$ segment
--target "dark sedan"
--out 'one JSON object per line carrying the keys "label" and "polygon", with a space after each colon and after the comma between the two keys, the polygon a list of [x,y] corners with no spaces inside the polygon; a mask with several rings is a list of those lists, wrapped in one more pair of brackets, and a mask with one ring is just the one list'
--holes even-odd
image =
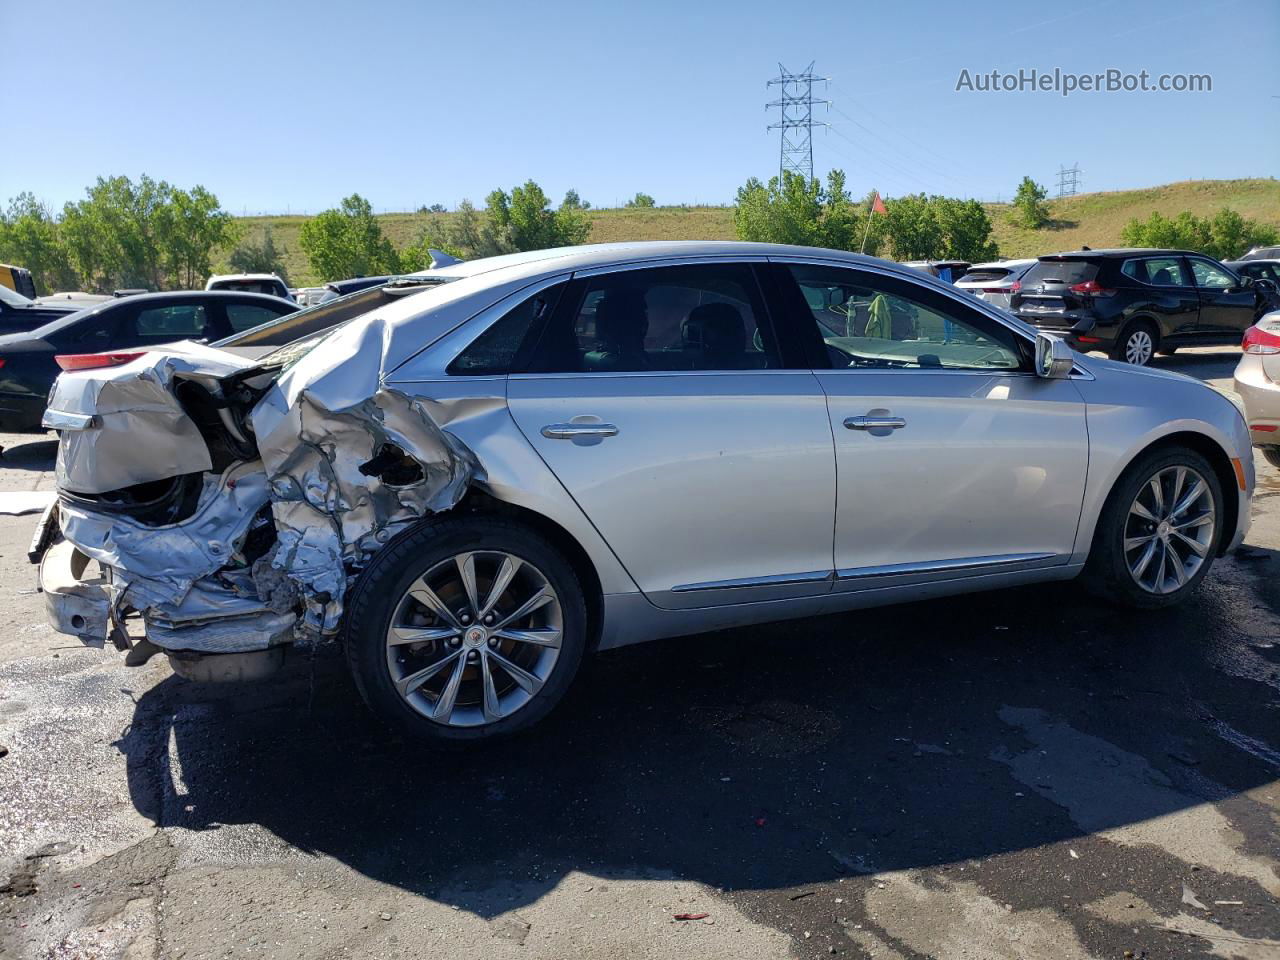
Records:
{"label": "dark sedan", "polygon": [[0,430],[38,429],[52,383],[61,371],[57,356],[90,354],[108,351],[144,349],[184,339],[212,342],[255,327],[298,310],[295,303],[267,295],[213,291],[188,291],[147,294],[111,300],[54,320],[26,333],[0,336]]}
{"label": "dark sedan", "polygon": [[61,303],[38,303],[0,284],[0,335],[34,330],[54,320],[66,317],[83,309],[83,305],[71,302]]}

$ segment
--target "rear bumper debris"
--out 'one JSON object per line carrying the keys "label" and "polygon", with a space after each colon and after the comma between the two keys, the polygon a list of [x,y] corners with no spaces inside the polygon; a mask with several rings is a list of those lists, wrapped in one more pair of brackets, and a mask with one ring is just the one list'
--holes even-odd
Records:
{"label": "rear bumper debris", "polygon": [[64,540],[45,550],[41,564],[39,578],[49,622],[57,632],[77,637],[87,644],[103,645],[110,629],[110,603],[105,576],[88,577],[90,558],[69,541]]}

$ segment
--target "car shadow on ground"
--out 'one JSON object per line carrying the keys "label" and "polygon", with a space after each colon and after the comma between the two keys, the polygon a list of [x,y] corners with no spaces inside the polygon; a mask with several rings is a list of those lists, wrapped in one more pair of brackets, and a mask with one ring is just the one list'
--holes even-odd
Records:
{"label": "car shadow on ground", "polygon": [[58,441],[55,436],[33,434],[30,438],[24,438],[19,442],[7,444],[0,448],[0,468],[27,470],[39,472],[48,471],[53,468],[57,452]]}
{"label": "car shadow on ground", "polygon": [[[776,890],[857,873],[953,863],[1049,844],[1173,812],[1275,780],[1266,757],[1226,748],[1215,722],[1262,742],[1276,729],[1265,676],[1236,675],[1219,663],[1224,648],[1253,643],[1261,674],[1280,664],[1280,650],[1255,644],[1229,616],[1254,573],[1229,560],[1230,571],[1182,608],[1139,615],[1117,611],[1086,599],[1077,584],[1026,588],[658,642],[592,657],[566,703],[533,733],[506,743],[442,755],[392,738],[363,710],[337,656],[294,660],[281,677],[246,688],[203,689],[171,677],[140,696],[132,726],[120,740],[135,808],[161,826],[203,830],[237,824],[256,825],[303,851],[332,857],[369,876],[488,917],[535,900],[573,869],[602,877],[672,875],[731,890]],[[1253,568],[1280,563],[1259,550]]]}

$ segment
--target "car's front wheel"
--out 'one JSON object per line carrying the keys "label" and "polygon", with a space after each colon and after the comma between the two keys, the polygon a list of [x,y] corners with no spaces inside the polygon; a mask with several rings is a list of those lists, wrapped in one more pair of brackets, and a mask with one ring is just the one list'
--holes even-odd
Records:
{"label": "car's front wheel", "polygon": [[348,660],[361,695],[380,718],[414,738],[440,743],[492,739],[521,731],[544,717],[562,698],[577,672],[586,644],[586,612],[582,590],[572,567],[555,547],[525,527],[503,519],[473,516],[430,520],[389,545],[370,564],[350,600],[346,639]]}
{"label": "car's front wheel", "polygon": [[1157,335],[1154,327],[1147,323],[1141,321],[1132,324],[1125,329],[1113,348],[1111,355],[1112,359],[1140,366],[1148,364],[1156,350]]}
{"label": "car's front wheel", "polygon": [[1223,512],[1223,492],[1214,470],[1200,454],[1186,448],[1168,448],[1143,455],[1120,477],[1100,516],[1085,574],[1095,593],[1129,606],[1150,609],[1173,605],[1186,597],[1206,577],[1218,548]]}

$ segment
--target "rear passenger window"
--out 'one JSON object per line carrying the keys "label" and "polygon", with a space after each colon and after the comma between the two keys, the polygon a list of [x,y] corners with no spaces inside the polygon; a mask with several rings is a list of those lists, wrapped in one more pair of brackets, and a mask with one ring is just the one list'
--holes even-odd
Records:
{"label": "rear passenger window", "polygon": [[532,369],[544,372],[726,371],[775,368],[781,365],[771,336],[761,329],[763,310],[751,268],[742,264],[707,264],[624,271],[588,278],[577,288],[574,302],[560,312],[543,337]]}
{"label": "rear passenger window", "polygon": [[136,316],[134,322],[135,332],[140,339],[158,341],[197,338],[205,335],[207,319],[204,304],[180,304],[169,306],[141,309]]}
{"label": "rear passenger window", "polygon": [[225,307],[228,323],[233,333],[239,333],[278,319],[283,313],[255,304],[227,303]]}
{"label": "rear passenger window", "polygon": [[1147,275],[1147,283],[1156,286],[1186,286],[1190,285],[1180,258],[1149,258],[1144,261]]}
{"label": "rear passenger window", "polygon": [[451,363],[447,372],[454,375],[490,375],[510,373],[521,349],[535,323],[545,318],[554,307],[563,289],[562,283],[525,300],[496,321]]}

